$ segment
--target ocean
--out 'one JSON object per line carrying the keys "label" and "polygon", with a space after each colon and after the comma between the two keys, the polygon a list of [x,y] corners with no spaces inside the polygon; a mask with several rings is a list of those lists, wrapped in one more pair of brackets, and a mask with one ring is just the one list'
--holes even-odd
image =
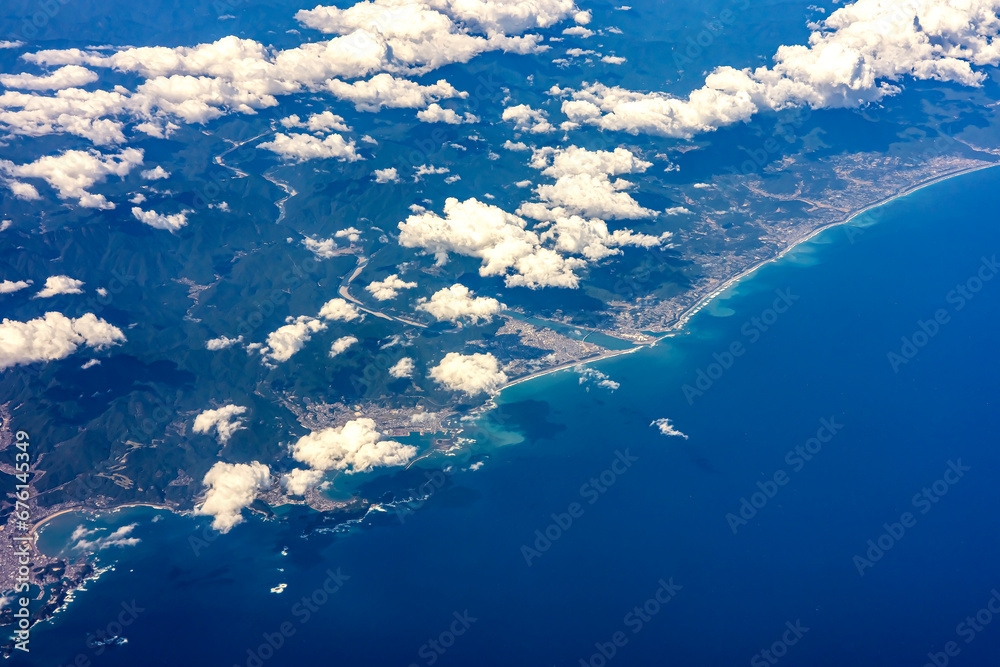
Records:
{"label": "ocean", "polygon": [[[644,350],[593,364],[621,387],[613,391],[570,370],[508,388],[482,422],[474,454],[485,462],[480,469],[434,474],[449,461],[425,460],[431,494],[407,513],[375,512],[354,527],[318,531],[316,518],[298,510],[284,522],[250,518],[224,537],[205,532],[207,521],[140,507],[86,521],[76,514],[58,517],[43,529],[42,545],[56,552],[80,523],[115,527],[135,523],[139,545],[104,549],[99,560],[113,566],[50,622],[33,628],[30,656],[14,656],[13,665],[201,666],[322,665],[472,666],[733,665],[988,665],[1000,660],[1000,540],[995,514],[1000,502],[998,434],[1000,285],[995,264],[1000,248],[995,202],[1000,170],[988,169],[935,184],[822,233],[736,284],[691,319],[685,332]],[[122,647],[87,646],[103,632],[128,638]],[[666,436],[650,423],[663,418],[684,435]]]}

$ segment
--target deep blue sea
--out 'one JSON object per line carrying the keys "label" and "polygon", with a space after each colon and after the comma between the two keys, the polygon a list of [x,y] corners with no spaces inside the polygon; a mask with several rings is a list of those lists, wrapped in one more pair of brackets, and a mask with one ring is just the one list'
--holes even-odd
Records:
{"label": "deep blue sea", "polygon": [[[18,656],[12,664],[137,666],[328,665],[553,666],[606,665],[853,665],[1000,665],[1000,604],[1000,452],[998,446],[1000,279],[989,266],[1000,251],[996,201],[1000,170],[992,169],[945,181],[866,214],[850,225],[831,229],[744,280],[691,319],[689,332],[651,348],[595,365],[622,386],[614,392],[581,382],[575,372],[560,372],[504,391],[475,451],[487,458],[482,469],[456,474],[403,522],[386,512],[347,532],[301,535],[304,519],[282,522],[253,519],[194,551],[189,542],[208,522],[139,508],[98,519],[115,526],[136,522],[140,545],[101,552],[118,562],[53,621],[34,629],[30,661]],[[87,648],[87,635],[112,628],[122,614],[127,645],[111,649]],[[83,519],[65,515],[44,529],[43,544],[53,550]],[[665,416],[689,438],[663,436],[649,423]]]}

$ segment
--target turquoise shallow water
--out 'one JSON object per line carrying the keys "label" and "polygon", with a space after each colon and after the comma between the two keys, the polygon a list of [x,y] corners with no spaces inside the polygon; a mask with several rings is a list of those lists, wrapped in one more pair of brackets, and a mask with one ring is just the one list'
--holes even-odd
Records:
{"label": "turquoise shallow water", "polygon": [[[12,664],[64,665],[82,655],[94,665],[416,665],[734,665],[739,664],[882,665],[925,665],[953,642],[954,664],[991,665],[1000,657],[1000,622],[987,607],[1000,582],[1000,543],[994,513],[1000,497],[997,443],[999,280],[985,278],[1000,243],[994,200],[1000,171],[988,170],[941,183],[886,206],[877,225],[832,228],[783,260],[766,266],[690,321],[690,332],[639,352],[595,364],[622,386],[616,392],[581,385],[575,372],[555,373],[505,391],[481,436],[520,443],[480,448],[489,457],[479,471],[455,474],[402,522],[394,513],[375,513],[349,532],[304,532],[314,519],[297,513],[286,523],[250,520],[227,535],[191,548],[206,523],[140,508],[107,520],[112,527],[135,522],[140,545],[103,551],[119,561],[52,623],[35,628],[32,657]],[[106,628],[132,599],[143,610],[122,632],[129,644],[101,652],[86,645],[87,634]],[[81,521],[62,516],[44,534],[55,543]],[[689,438],[664,437],[648,424],[665,416]],[[889,352],[909,358],[894,369]]]}

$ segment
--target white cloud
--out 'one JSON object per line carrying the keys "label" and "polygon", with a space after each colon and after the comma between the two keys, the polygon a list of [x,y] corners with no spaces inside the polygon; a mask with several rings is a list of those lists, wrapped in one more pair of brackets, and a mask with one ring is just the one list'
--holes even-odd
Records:
{"label": "white cloud", "polygon": [[762,109],[778,110],[793,107],[831,108],[854,107],[878,101],[901,90],[895,83],[906,77],[952,82],[967,86],[980,86],[986,76],[972,68],[1000,64],[1000,51],[995,40],[1000,25],[994,0],[918,0],[899,4],[882,0],[860,0],[841,8],[813,26],[808,45],[780,46],[773,58],[774,66],[740,70],[719,66],[706,77],[704,85],[684,99],[659,92],[640,92],[594,83],[572,92],[561,108],[572,121],[592,124],[604,129],[685,138],[748,119]]}
{"label": "white cloud", "polygon": [[215,430],[218,442],[224,445],[237,430],[246,428],[240,420],[235,418],[246,413],[247,408],[243,406],[228,405],[221,408],[206,410],[199,414],[194,421],[193,428],[194,433],[208,433]]}
{"label": "white cloud", "polygon": [[243,521],[240,511],[252,503],[260,491],[269,489],[271,485],[270,472],[266,465],[254,461],[249,464],[232,464],[218,462],[206,473],[202,484],[208,488],[204,501],[194,509],[196,515],[214,516],[212,527],[224,534]]}
{"label": "white cloud", "polygon": [[338,80],[332,80],[327,83],[327,89],[340,99],[354,103],[357,110],[373,112],[385,107],[394,108],[424,108],[430,103],[449,98],[468,98],[468,93],[460,92],[444,79],[430,85],[422,85],[408,79],[398,78],[386,73],[381,73],[367,80],[348,83]]}
{"label": "white cloud", "polygon": [[374,171],[376,182],[381,184],[393,182],[398,182],[399,179],[396,167],[391,167],[384,169],[378,169]]}
{"label": "white cloud", "polygon": [[373,281],[365,288],[373,297],[379,301],[384,301],[396,298],[398,296],[399,290],[415,288],[418,284],[415,282],[406,282],[399,278],[397,274],[391,274],[381,281]]}
{"label": "white cloud", "polygon": [[507,381],[507,375],[500,370],[498,360],[491,354],[478,353],[467,355],[451,352],[444,357],[439,364],[430,370],[430,377],[448,389],[462,392],[470,396],[485,392],[491,394],[496,393]]}
{"label": "white cloud", "polygon": [[187,225],[187,215],[190,211],[185,210],[175,214],[165,215],[151,210],[147,211],[143,211],[140,207],[136,206],[131,209],[133,216],[141,222],[154,228],[174,232]]}
{"label": "white cloud", "polygon": [[635,185],[620,178],[611,181],[612,176],[630,173],[643,173],[651,164],[623,148],[617,148],[613,151],[592,151],[574,146],[563,149],[547,147],[535,151],[529,164],[545,175],[556,179],[555,183],[536,186],[535,193],[542,201],[522,204],[517,213],[545,221],[559,221],[575,215],[606,219],[624,218],[631,219],[655,217],[655,211],[643,207],[625,191]]}
{"label": "white cloud", "polygon": [[235,338],[229,338],[225,336],[207,340],[206,343],[206,348],[211,351],[217,351],[231,347],[237,344],[242,343],[243,339],[242,335]]}
{"label": "white cloud", "polygon": [[549,248],[541,248],[541,240],[537,234],[526,229],[526,221],[495,206],[482,203],[473,198],[460,203],[456,198],[448,198],[445,203],[443,218],[432,212],[412,215],[398,225],[400,230],[399,243],[405,247],[419,247],[435,255],[439,266],[447,261],[448,252],[479,258],[483,261],[479,273],[483,276],[504,276],[506,285],[533,287],[547,286],[576,287],[580,278],[573,272],[585,265],[585,261],[575,258],[565,258]]}
{"label": "white cloud", "polygon": [[420,181],[424,175],[441,175],[449,172],[449,168],[445,167],[436,167],[429,165],[419,165],[416,170],[414,176],[414,182]]}
{"label": "white cloud", "polygon": [[16,281],[5,280],[0,283],[0,294],[12,293],[27,288],[31,283],[31,281],[24,281],[22,280]]}
{"label": "white cloud", "polygon": [[[63,132],[87,138],[99,144],[124,143],[126,126],[134,123],[134,129],[163,139],[178,127],[174,121],[204,123],[230,113],[252,114],[261,109],[277,106],[279,96],[317,92],[326,88],[362,108],[376,109],[387,105],[420,107],[457,93],[449,84],[440,82],[425,87],[393,76],[417,75],[451,63],[463,63],[481,53],[501,50],[508,53],[538,53],[546,49],[539,34],[519,35],[528,29],[548,27],[578,12],[572,0],[522,0],[500,3],[477,0],[420,0],[406,4],[393,0],[361,1],[347,8],[321,6],[295,14],[303,25],[335,35],[328,40],[310,41],[289,49],[277,49],[252,40],[231,36],[195,46],[126,48],[116,52],[94,49],[44,50],[26,54],[23,60],[42,67],[70,66],[78,69],[59,71],[82,78],[83,66],[108,68],[144,79],[132,91],[119,84],[111,91],[68,88],[47,96],[9,91],[0,96],[0,123],[10,132],[35,136]],[[23,83],[42,85],[25,77]],[[371,78],[350,83],[345,80]]]}
{"label": "white cloud", "polygon": [[[79,206],[106,209],[114,208],[114,204],[108,202],[103,195],[96,195],[86,191],[91,185],[105,181],[108,175],[114,175],[123,178],[137,165],[142,163],[143,151],[132,148],[127,148],[116,154],[102,154],[94,150],[89,151],[69,150],[57,155],[45,156],[31,163],[19,165],[6,161],[0,161],[0,170],[14,177],[42,179],[55,189],[60,199],[77,199]],[[29,198],[37,198],[37,191],[31,188],[35,195]]]}
{"label": "white cloud", "polygon": [[389,369],[389,374],[394,378],[407,378],[412,377],[414,369],[414,360],[409,357],[403,357]]}
{"label": "white cloud", "polygon": [[18,48],[24,45],[24,41],[16,41],[4,40],[0,42],[0,49],[13,49]]}
{"label": "white cloud", "polygon": [[355,243],[359,241],[361,236],[362,231],[353,227],[349,227],[343,230],[339,230],[334,234],[335,238],[347,238],[350,243]]}
{"label": "white cloud", "polygon": [[333,238],[324,239],[306,238],[302,240],[302,244],[319,259],[328,259],[338,255],[338,246]]}
{"label": "white cloud", "polygon": [[[577,367],[576,372],[581,376],[578,381],[582,385],[586,384],[591,381],[596,382],[597,386],[612,391],[612,392],[620,388],[620,383],[610,379],[608,375],[590,367]],[[587,391],[590,391],[588,386]]]}
{"label": "white cloud", "polygon": [[99,349],[126,341],[121,330],[90,313],[74,319],[57,312],[48,312],[42,317],[24,322],[6,319],[0,322],[0,370],[13,366],[65,358],[82,346]]}
{"label": "white cloud", "polygon": [[268,335],[266,345],[262,348],[261,353],[265,359],[281,362],[287,361],[290,357],[303,348],[306,342],[310,340],[313,334],[326,329],[326,324],[315,318],[303,316],[297,318],[291,317],[285,319],[288,323]]}
{"label": "white cloud", "polygon": [[492,321],[493,316],[499,313],[505,306],[496,299],[487,297],[472,297],[470,291],[465,285],[456,284],[450,287],[442,289],[432,295],[429,301],[423,297],[419,300],[416,309],[426,311],[440,321],[449,321],[455,323],[464,320],[476,325],[481,321],[488,323]]}
{"label": "white cloud", "polygon": [[671,216],[689,214],[693,213],[687,208],[682,206],[678,206],[676,207],[672,207],[664,210],[664,214]]}
{"label": "white cloud", "polygon": [[78,88],[98,80],[98,75],[94,72],[78,65],[66,65],[47,75],[17,74],[0,74],[0,85],[12,89],[49,90],[71,88]]}
{"label": "white cloud", "polygon": [[594,35],[595,32],[584,27],[580,26],[576,26],[562,30],[562,34],[569,36],[578,36],[582,38],[588,38]]}
{"label": "white cloud", "polygon": [[623,64],[628,61],[626,58],[618,56],[606,55],[601,58],[601,61],[608,64],[619,65]]}
{"label": "white cloud", "polygon": [[49,298],[57,295],[68,294],[78,294],[82,293],[83,281],[71,278],[64,275],[57,275],[48,277],[43,288],[35,296],[35,298]]}
{"label": "white cloud", "polygon": [[294,459],[307,465],[316,470],[343,470],[350,474],[369,471],[376,467],[405,465],[416,455],[416,447],[382,439],[373,419],[360,418],[349,421],[339,428],[328,428],[305,435],[290,447]]}
{"label": "white cloud", "polygon": [[341,354],[359,341],[355,336],[345,336],[339,338],[332,343],[329,355],[331,357],[335,357]]}
{"label": "white cloud", "polygon": [[306,121],[302,121],[297,115],[292,115],[280,120],[281,125],[287,128],[302,128],[314,133],[318,133],[325,134],[333,131],[346,132],[351,131],[351,128],[347,125],[342,117],[329,111],[324,111],[320,113],[310,115]]}
{"label": "white cloud", "polygon": [[329,320],[350,321],[360,317],[360,313],[354,305],[341,298],[335,298],[325,303],[321,308],[319,313],[319,317]]}
{"label": "white cloud", "polygon": [[140,173],[141,177],[146,180],[159,180],[168,178],[171,175],[162,166],[158,165],[153,169],[145,170]]}
{"label": "white cloud", "polygon": [[287,159],[298,161],[305,161],[315,159],[338,159],[348,161],[354,161],[362,159],[356,152],[356,146],[353,140],[349,142],[344,139],[342,135],[332,134],[321,140],[313,135],[305,134],[291,134],[277,133],[273,141],[261,143],[260,147],[276,153]]}
{"label": "white cloud", "polygon": [[[548,122],[547,115],[544,111],[531,108],[529,105],[523,104],[505,108],[502,114],[502,120],[514,122],[514,129],[517,131],[535,133],[542,133],[553,132],[556,128]],[[506,143],[504,147],[510,149]],[[522,147],[517,150],[524,150]]]}
{"label": "white cloud", "polygon": [[512,151],[526,151],[531,150],[529,146],[522,142],[513,142],[509,140],[506,140],[503,146],[504,149]]}
{"label": "white cloud", "polygon": [[324,476],[324,472],[320,470],[302,469],[294,469],[281,477],[281,485],[289,495],[301,496],[311,489],[315,487],[320,483]]}
{"label": "white cloud", "polygon": [[71,549],[92,553],[111,547],[122,548],[139,544],[142,540],[130,536],[139,523],[132,523],[118,528],[107,535],[98,537],[92,540],[87,540],[82,538],[96,533],[97,529],[88,530],[81,525],[74,530],[69,541],[76,542]]}
{"label": "white cloud", "polygon": [[452,109],[444,108],[434,102],[425,109],[417,113],[417,117],[420,121],[429,123],[442,122],[448,124],[478,123],[480,118],[470,113],[460,115]]}
{"label": "white cloud", "polygon": [[682,433],[671,424],[671,420],[668,418],[660,418],[650,423],[650,427],[655,426],[662,435],[670,437],[674,436],[681,437],[688,440],[688,435]]}

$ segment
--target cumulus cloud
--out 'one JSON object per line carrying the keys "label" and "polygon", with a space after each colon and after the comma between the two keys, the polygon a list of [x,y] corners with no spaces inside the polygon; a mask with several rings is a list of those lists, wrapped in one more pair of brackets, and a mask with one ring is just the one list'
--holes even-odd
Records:
{"label": "cumulus cloud", "polygon": [[1000,52],[994,40],[1000,28],[994,0],[919,0],[899,4],[882,0],[860,0],[834,11],[828,18],[814,25],[807,45],[779,46],[770,67],[746,68],[718,67],[707,76],[703,85],[683,99],[660,92],[638,92],[598,83],[586,84],[570,94],[561,107],[571,121],[595,125],[603,129],[686,138],[748,119],[761,110],[779,110],[792,107],[833,108],[854,107],[878,101],[901,90],[896,84],[904,77],[952,82],[967,86],[980,86],[986,75],[972,68],[1000,64]]}
{"label": "cumulus cloud", "polygon": [[399,294],[399,290],[415,288],[418,284],[415,282],[406,282],[399,278],[398,274],[391,274],[381,281],[373,281],[365,288],[373,297],[379,301],[383,301],[396,298]]}
{"label": "cumulus cloud", "polygon": [[526,229],[526,221],[495,206],[479,202],[474,198],[461,202],[454,198],[448,198],[444,205],[444,218],[430,211],[412,215],[398,225],[400,230],[399,243],[405,247],[421,248],[435,255],[439,265],[444,264],[450,252],[482,259],[482,265],[478,273],[483,276],[504,276],[507,286],[525,286],[533,288],[543,286],[577,287],[579,278],[574,271],[585,266],[585,261],[575,258],[567,258],[548,248],[543,248],[538,234]]}
{"label": "cumulus cloud", "polygon": [[448,124],[478,123],[480,118],[470,113],[466,113],[462,116],[452,109],[444,108],[437,104],[433,103],[423,110],[417,113],[417,117],[420,121],[427,122],[442,122]]}
{"label": "cumulus cloud", "polygon": [[328,259],[335,257],[339,254],[337,246],[337,242],[333,239],[324,239],[306,238],[302,240],[302,245],[318,259]]}
{"label": "cumulus cloud", "polygon": [[529,105],[523,104],[505,108],[502,114],[502,120],[514,123],[514,129],[517,131],[535,133],[543,133],[552,132],[556,129],[547,119],[547,115],[544,111],[532,109]]}
{"label": "cumulus cloud", "polygon": [[99,529],[87,529],[82,525],[78,526],[70,536],[70,542],[75,542],[71,549],[92,553],[108,548],[115,547],[120,548],[137,545],[142,541],[138,538],[130,536],[139,523],[132,523],[118,528],[110,533],[90,540],[84,538],[97,533]]}
{"label": "cumulus cloud", "polygon": [[229,338],[225,336],[207,340],[206,343],[206,348],[211,351],[217,351],[231,347],[242,342],[244,337],[241,335],[236,338]]}
{"label": "cumulus cloud", "polygon": [[287,128],[297,128],[306,129],[310,132],[324,134],[334,131],[345,132],[351,131],[351,128],[347,125],[342,117],[329,111],[324,111],[317,114],[313,114],[308,117],[306,121],[302,121],[298,115],[294,115],[281,119],[280,123]]}
{"label": "cumulus cloud", "polygon": [[[614,391],[620,388],[620,383],[610,379],[608,375],[592,368],[586,367],[577,367],[576,372],[581,376],[578,380],[579,384],[584,385],[593,382],[599,387]],[[589,391],[589,386],[586,390]]]}
{"label": "cumulus cloud", "polygon": [[355,243],[359,241],[361,237],[361,230],[349,226],[348,228],[335,232],[334,237],[337,238],[347,238],[350,243]]}
{"label": "cumulus cloud", "polygon": [[424,175],[441,175],[449,172],[449,168],[445,167],[436,167],[429,165],[419,165],[416,169],[414,175],[414,182],[420,181]]}
{"label": "cumulus cloud", "polygon": [[673,426],[669,418],[660,418],[650,423],[650,427],[655,426],[662,435],[670,437],[681,437],[685,439],[689,439],[687,435],[681,432]]}
{"label": "cumulus cloud", "polygon": [[409,357],[403,357],[389,369],[389,374],[394,378],[400,379],[401,378],[411,378],[414,370],[414,360]]}
{"label": "cumulus cloud", "polygon": [[187,225],[187,215],[190,211],[185,210],[178,213],[169,215],[161,214],[151,210],[147,211],[143,211],[140,207],[136,206],[131,209],[132,215],[139,221],[154,228],[174,232]]}
{"label": "cumulus cloud", "polygon": [[507,375],[500,369],[498,360],[491,354],[478,353],[467,355],[451,352],[444,357],[439,364],[430,370],[430,377],[447,389],[464,393],[470,396],[485,392],[491,394],[496,393],[507,381]]}
{"label": "cumulus cloud", "polygon": [[[108,202],[104,196],[88,192],[87,188],[106,179],[110,174],[123,178],[137,165],[142,163],[143,151],[128,147],[118,154],[102,154],[94,150],[89,151],[69,150],[57,155],[45,156],[31,163],[20,165],[7,161],[0,161],[0,171],[17,178],[36,178],[44,180],[57,191],[57,195],[61,200],[76,199],[79,206],[106,209],[114,208],[114,204]],[[32,187],[33,195],[28,198],[37,198],[37,191]]]}
{"label": "cumulus cloud", "polygon": [[393,182],[398,182],[399,179],[397,170],[395,167],[374,170],[374,174],[376,178],[376,182],[381,184]]}
{"label": "cumulus cloud", "polygon": [[487,297],[472,297],[470,291],[465,285],[456,284],[450,287],[442,289],[435,293],[429,300],[422,298],[418,301],[417,310],[422,310],[430,314],[440,321],[449,321],[454,323],[465,321],[475,324],[481,322],[491,322],[494,315],[498,314],[505,306],[496,299]]}
{"label": "cumulus cloud", "polygon": [[335,79],[327,82],[327,89],[337,98],[354,103],[356,110],[374,112],[384,107],[395,108],[424,108],[429,104],[447,98],[468,98],[468,93],[458,91],[449,83],[442,79],[431,85],[422,85],[408,79],[398,78],[386,73],[381,73],[370,79],[348,83]]}
{"label": "cumulus cloud", "polygon": [[144,170],[140,173],[141,177],[146,180],[160,180],[168,178],[171,174],[158,164],[154,169]]}
{"label": "cumulus cloud", "polygon": [[224,534],[243,521],[241,510],[252,503],[260,491],[269,489],[271,485],[270,472],[266,465],[255,461],[249,464],[233,464],[218,462],[207,472],[202,483],[208,488],[203,502],[195,508],[195,514],[213,517],[212,527]]}
{"label": "cumulus cloud", "polygon": [[626,58],[618,56],[606,55],[601,58],[601,61],[608,64],[619,65],[623,64],[628,61]]}
{"label": "cumulus cloud", "polygon": [[329,320],[350,321],[360,317],[360,313],[354,305],[341,298],[335,298],[325,303],[321,308],[318,317]]}
{"label": "cumulus cloud", "polygon": [[78,318],[69,318],[59,312],[48,312],[43,317],[23,322],[4,318],[0,324],[0,371],[13,366],[65,358],[82,346],[99,350],[126,341],[122,331],[90,312]]}
{"label": "cumulus cloud", "polygon": [[414,457],[417,451],[415,447],[388,440],[383,441],[374,421],[366,417],[349,421],[342,426],[315,431],[301,438],[290,447],[294,459],[307,465],[316,470],[342,470],[350,474],[369,471],[376,467],[405,465]]}
{"label": "cumulus cloud", "polygon": [[545,148],[534,150],[530,164],[544,175],[556,178],[555,183],[536,186],[535,193],[543,202],[526,203],[519,208],[518,213],[541,220],[552,221],[571,215],[579,215],[608,219],[620,218],[633,219],[653,217],[655,212],[642,206],[625,191],[635,186],[622,178],[611,180],[612,176],[644,172],[652,163],[640,159],[628,150],[620,147],[612,151],[592,151],[574,146],[565,148]]}
{"label": "cumulus cloud", "polygon": [[71,278],[63,275],[48,277],[43,288],[34,296],[37,298],[49,298],[57,295],[66,294],[78,294],[82,293],[83,281]]}
{"label": "cumulus cloud", "polygon": [[267,338],[266,345],[260,350],[264,358],[272,361],[283,362],[302,349],[311,338],[313,334],[326,329],[326,324],[315,318],[304,316],[297,317],[290,317],[286,319],[287,324],[270,333]]}
{"label": "cumulus cloud", "polygon": [[78,65],[68,65],[58,69],[47,75],[17,74],[0,74],[0,85],[12,89],[43,90],[51,90],[80,87],[98,80],[98,75],[94,72]]}
{"label": "cumulus cloud", "polygon": [[281,477],[281,485],[289,495],[301,496],[319,484],[323,478],[324,472],[320,470],[300,469],[294,469]]}
{"label": "cumulus cloud", "polygon": [[276,153],[289,160],[304,161],[315,159],[339,159],[343,161],[354,161],[362,159],[356,152],[356,146],[353,140],[348,142],[340,134],[332,134],[323,139],[307,134],[291,134],[277,133],[273,141],[261,143],[260,147]]}
{"label": "cumulus cloud", "polygon": [[22,280],[16,281],[5,280],[0,283],[0,294],[12,293],[27,288],[31,283],[31,281],[24,281]]}
{"label": "cumulus cloud", "polygon": [[338,255],[338,246],[333,238],[324,239],[310,238],[304,238],[302,244],[319,259],[328,259]]}
{"label": "cumulus cloud", "polygon": [[0,125],[11,132],[35,136],[60,132],[75,134],[101,144],[124,142],[126,126],[133,123],[135,130],[163,138],[177,128],[176,122],[204,123],[230,113],[248,114],[277,105],[279,96],[318,92],[325,89],[364,108],[375,109],[385,106],[411,106],[417,109],[444,97],[457,96],[453,88],[444,82],[423,87],[398,77],[419,74],[453,63],[463,63],[483,52],[536,53],[545,50],[540,34],[520,34],[531,29],[548,27],[578,12],[572,0],[522,0],[499,3],[480,0],[420,0],[403,4],[395,0],[361,1],[347,8],[320,6],[295,14],[301,24],[333,36],[327,40],[309,41],[292,48],[280,49],[230,35],[211,43],[176,47],[146,46],[115,51],[71,49],[37,51],[23,55],[25,61],[43,67],[64,67],[41,82],[19,74],[21,84],[43,87],[83,81],[85,67],[113,69],[143,80],[132,91],[120,84],[111,91],[68,88],[47,96],[10,90],[0,96]]}
{"label": "cumulus cloud", "polygon": [[195,418],[192,430],[196,433],[208,433],[215,431],[218,442],[224,445],[237,430],[246,428],[241,420],[236,418],[248,412],[245,406],[228,405],[221,408],[205,410]]}
{"label": "cumulus cloud", "polygon": [[329,355],[331,357],[336,357],[358,342],[357,338],[353,336],[345,336],[339,338],[332,343]]}

